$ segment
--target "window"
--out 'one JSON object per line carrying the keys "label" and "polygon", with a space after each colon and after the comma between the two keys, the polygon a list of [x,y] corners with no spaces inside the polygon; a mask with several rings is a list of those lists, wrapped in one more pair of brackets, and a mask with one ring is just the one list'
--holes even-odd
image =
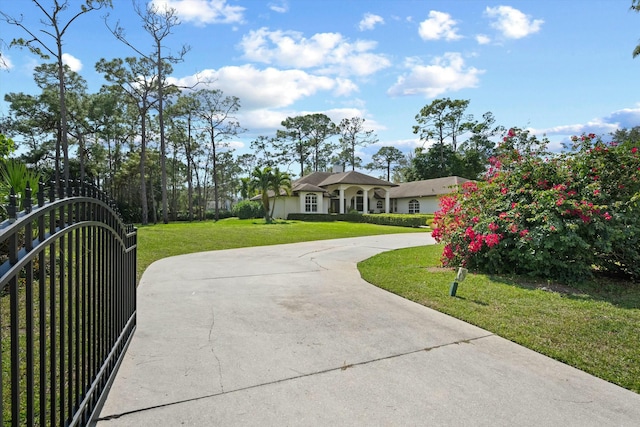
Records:
{"label": "window", "polygon": [[377,208],[378,210],[382,210],[383,208],[383,202],[382,200],[378,200],[377,203]]}
{"label": "window", "polygon": [[364,206],[364,202],[363,204],[364,199],[363,198],[363,194],[362,190],[360,190],[357,192],[356,201],[356,205],[355,207],[358,212],[363,212]]}
{"label": "window", "polygon": [[396,213],[398,212],[397,205],[397,199],[391,199],[390,202],[390,212],[392,213]]}
{"label": "window", "polygon": [[305,212],[318,212],[317,194],[312,193],[311,194],[307,194],[305,197]]}
{"label": "window", "polygon": [[420,212],[420,208],[419,203],[416,199],[413,199],[409,201],[409,209],[408,207],[409,214],[413,214],[418,213]]}

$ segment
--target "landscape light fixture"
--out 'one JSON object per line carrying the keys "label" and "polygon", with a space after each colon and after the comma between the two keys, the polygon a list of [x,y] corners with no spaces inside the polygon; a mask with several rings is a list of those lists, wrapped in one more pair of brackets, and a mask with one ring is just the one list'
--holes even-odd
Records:
{"label": "landscape light fixture", "polygon": [[458,283],[463,282],[466,277],[468,271],[466,268],[460,267],[457,273],[453,283],[451,284],[450,291],[450,296],[455,297],[457,291]]}

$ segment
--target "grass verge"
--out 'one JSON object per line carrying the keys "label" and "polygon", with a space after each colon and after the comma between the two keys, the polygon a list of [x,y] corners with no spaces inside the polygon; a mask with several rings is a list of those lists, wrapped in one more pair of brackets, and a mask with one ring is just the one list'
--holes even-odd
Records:
{"label": "grass verge", "polygon": [[453,269],[438,268],[442,246],[427,246],[386,252],[359,263],[358,268],[363,278],[370,283],[418,303],[480,327],[500,336],[640,394],[640,284],[606,282],[585,284],[575,289],[552,284],[478,274],[468,274],[464,282],[460,283],[456,297],[449,296],[449,288],[455,276]]}

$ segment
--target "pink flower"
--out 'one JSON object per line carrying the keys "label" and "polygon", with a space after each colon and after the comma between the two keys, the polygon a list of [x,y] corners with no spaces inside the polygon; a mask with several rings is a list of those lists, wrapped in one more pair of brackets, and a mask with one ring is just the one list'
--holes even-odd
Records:
{"label": "pink flower", "polygon": [[512,128],[510,128],[508,132],[508,137],[512,137],[516,136],[515,130]]}
{"label": "pink flower", "polygon": [[603,218],[608,221],[612,219],[612,216],[607,212],[606,211],[603,215]]}
{"label": "pink flower", "polygon": [[482,246],[482,239],[476,239],[469,244],[469,250],[471,253],[475,253],[481,250]]}
{"label": "pink flower", "polygon": [[512,201],[511,208],[511,209],[515,209],[517,207],[517,203],[513,202]]}
{"label": "pink flower", "polygon": [[478,188],[476,183],[472,181],[468,181],[462,184],[462,188],[470,192],[474,192],[478,191]]}
{"label": "pink flower", "polygon": [[521,230],[519,234],[520,234],[520,237],[525,237],[529,232],[530,231],[526,229],[522,229],[524,230]]}
{"label": "pink flower", "polygon": [[468,239],[473,240],[474,239],[476,234],[472,228],[473,227],[467,227],[467,229],[465,231],[465,237],[470,238]]}
{"label": "pink flower", "polygon": [[454,254],[452,250],[450,245],[446,245],[444,248],[443,252],[443,256],[449,260],[453,259],[455,255]]}
{"label": "pink flower", "polygon": [[548,188],[548,181],[546,180],[541,180],[537,182],[538,187],[544,189]]}
{"label": "pink flower", "polygon": [[638,149],[637,147],[633,147],[631,150],[632,155],[633,154],[637,153]]}
{"label": "pink flower", "polygon": [[493,223],[490,223],[488,227],[489,227],[490,231],[494,232],[498,230],[499,228],[500,227],[496,224],[492,222]]}
{"label": "pink flower", "polygon": [[485,244],[490,248],[498,244],[500,240],[500,236],[497,234],[489,234],[484,237]]}
{"label": "pink flower", "polygon": [[504,195],[507,194],[507,190],[508,191],[506,187],[502,187],[501,189],[501,193]]}
{"label": "pink flower", "polygon": [[442,237],[442,229],[440,228],[434,228],[432,232],[432,237],[439,243]]}
{"label": "pink flower", "polygon": [[479,218],[476,216],[475,215],[472,219],[472,222],[477,224],[479,222]]}
{"label": "pink flower", "polygon": [[551,227],[550,225],[550,231],[556,231],[556,227],[552,225]]}
{"label": "pink flower", "polygon": [[596,196],[600,194],[600,190],[597,189],[593,191],[593,195]]}

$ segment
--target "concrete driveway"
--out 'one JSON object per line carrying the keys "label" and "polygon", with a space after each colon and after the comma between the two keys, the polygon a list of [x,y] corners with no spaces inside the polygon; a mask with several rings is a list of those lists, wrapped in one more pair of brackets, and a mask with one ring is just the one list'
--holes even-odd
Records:
{"label": "concrete driveway", "polygon": [[412,233],[209,252],[169,258],[156,262],[144,273],[138,291],[138,327],[100,416],[98,426],[393,426],[428,425],[519,426],[640,426],[640,396],[503,339],[491,333],[406,300],[368,284],[360,278],[355,263],[386,250],[434,243],[427,233]]}

